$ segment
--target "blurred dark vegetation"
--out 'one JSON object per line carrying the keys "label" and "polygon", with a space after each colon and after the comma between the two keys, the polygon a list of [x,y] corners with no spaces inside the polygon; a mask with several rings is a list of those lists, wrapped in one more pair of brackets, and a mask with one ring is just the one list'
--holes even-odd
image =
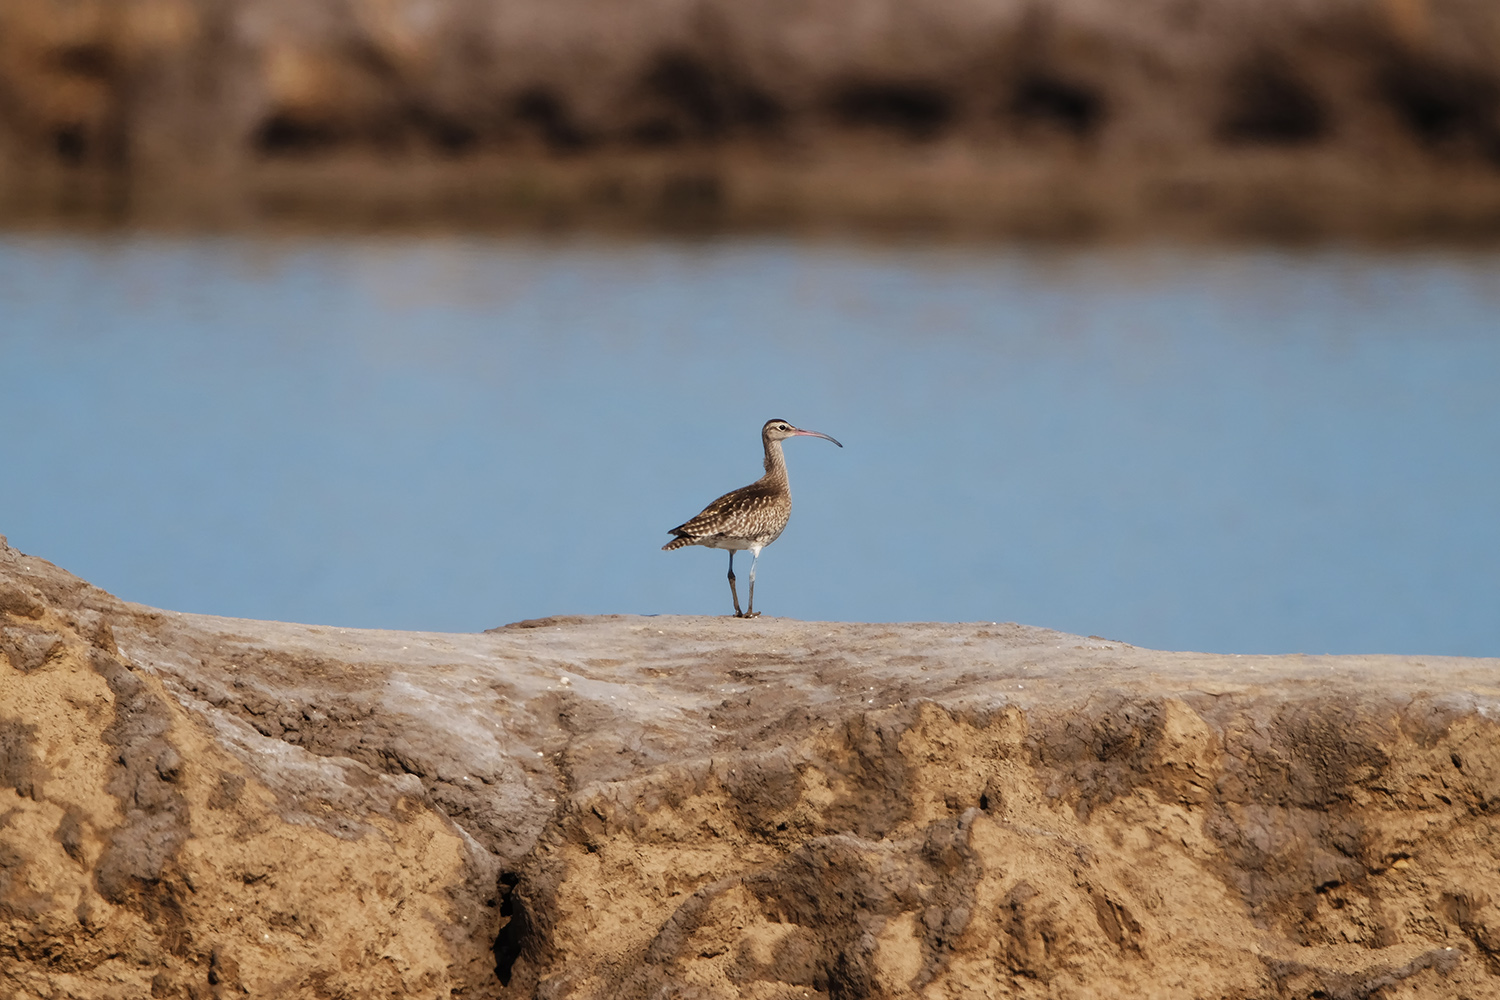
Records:
{"label": "blurred dark vegetation", "polygon": [[615,221],[784,226],[827,221],[1064,235],[1169,230],[1291,238],[1316,235],[1486,237],[1500,235],[1500,3],[1495,0],[923,0],[7,0],[0,4],[0,220],[80,218],[228,224],[284,219],[365,224]]}

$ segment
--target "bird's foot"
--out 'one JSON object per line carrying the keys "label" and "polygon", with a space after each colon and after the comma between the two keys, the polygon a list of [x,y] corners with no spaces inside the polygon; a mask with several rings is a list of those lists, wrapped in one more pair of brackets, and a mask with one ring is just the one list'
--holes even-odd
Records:
{"label": "bird's foot", "polygon": [[742,618],[747,618],[745,619],[760,617],[762,613],[753,611],[747,612],[737,612],[735,617]]}

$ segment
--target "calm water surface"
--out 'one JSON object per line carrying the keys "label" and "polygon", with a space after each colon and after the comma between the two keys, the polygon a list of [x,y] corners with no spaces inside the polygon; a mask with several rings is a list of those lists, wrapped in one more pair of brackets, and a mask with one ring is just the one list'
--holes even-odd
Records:
{"label": "calm water surface", "polygon": [[551,613],[721,613],[729,609],[724,553],[698,548],[663,554],[666,530],[760,473],[759,425],[773,415],[841,438],[844,450],[806,438],[787,446],[797,507],[789,529],[761,558],[756,598],[767,615],[851,620],[1014,620],[1162,648],[1242,652],[1384,652],[1500,655],[1500,253],[944,248],[733,239],[703,242],[506,239],[126,238],[0,235],[0,534],[126,598],[173,609],[366,627],[469,630]]}

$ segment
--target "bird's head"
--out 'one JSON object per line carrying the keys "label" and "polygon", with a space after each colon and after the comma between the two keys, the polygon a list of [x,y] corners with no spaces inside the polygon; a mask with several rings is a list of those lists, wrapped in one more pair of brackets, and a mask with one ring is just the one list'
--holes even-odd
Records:
{"label": "bird's head", "polygon": [[826,439],[838,446],[843,447],[840,442],[828,435],[814,431],[799,429],[784,420],[778,418],[767,421],[763,428],[763,438],[767,441],[781,441],[794,436],[810,436]]}

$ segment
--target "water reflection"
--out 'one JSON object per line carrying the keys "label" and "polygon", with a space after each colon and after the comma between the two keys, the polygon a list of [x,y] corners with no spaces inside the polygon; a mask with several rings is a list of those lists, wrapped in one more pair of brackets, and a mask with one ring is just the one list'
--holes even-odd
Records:
{"label": "water reflection", "polygon": [[356,626],[468,630],[547,613],[722,613],[729,606],[720,551],[659,552],[667,533],[710,498],[759,475],[758,426],[773,415],[834,434],[845,450],[787,446],[797,508],[787,532],[761,559],[756,602],[768,615],[857,620],[1017,620],[1159,647],[1209,650],[1500,654],[1500,394],[1500,254],[1149,250],[1029,251],[733,240],[701,243],[446,239],[408,241],[42,237],[0,236],[1,534],[127,598],[174,609]]}

